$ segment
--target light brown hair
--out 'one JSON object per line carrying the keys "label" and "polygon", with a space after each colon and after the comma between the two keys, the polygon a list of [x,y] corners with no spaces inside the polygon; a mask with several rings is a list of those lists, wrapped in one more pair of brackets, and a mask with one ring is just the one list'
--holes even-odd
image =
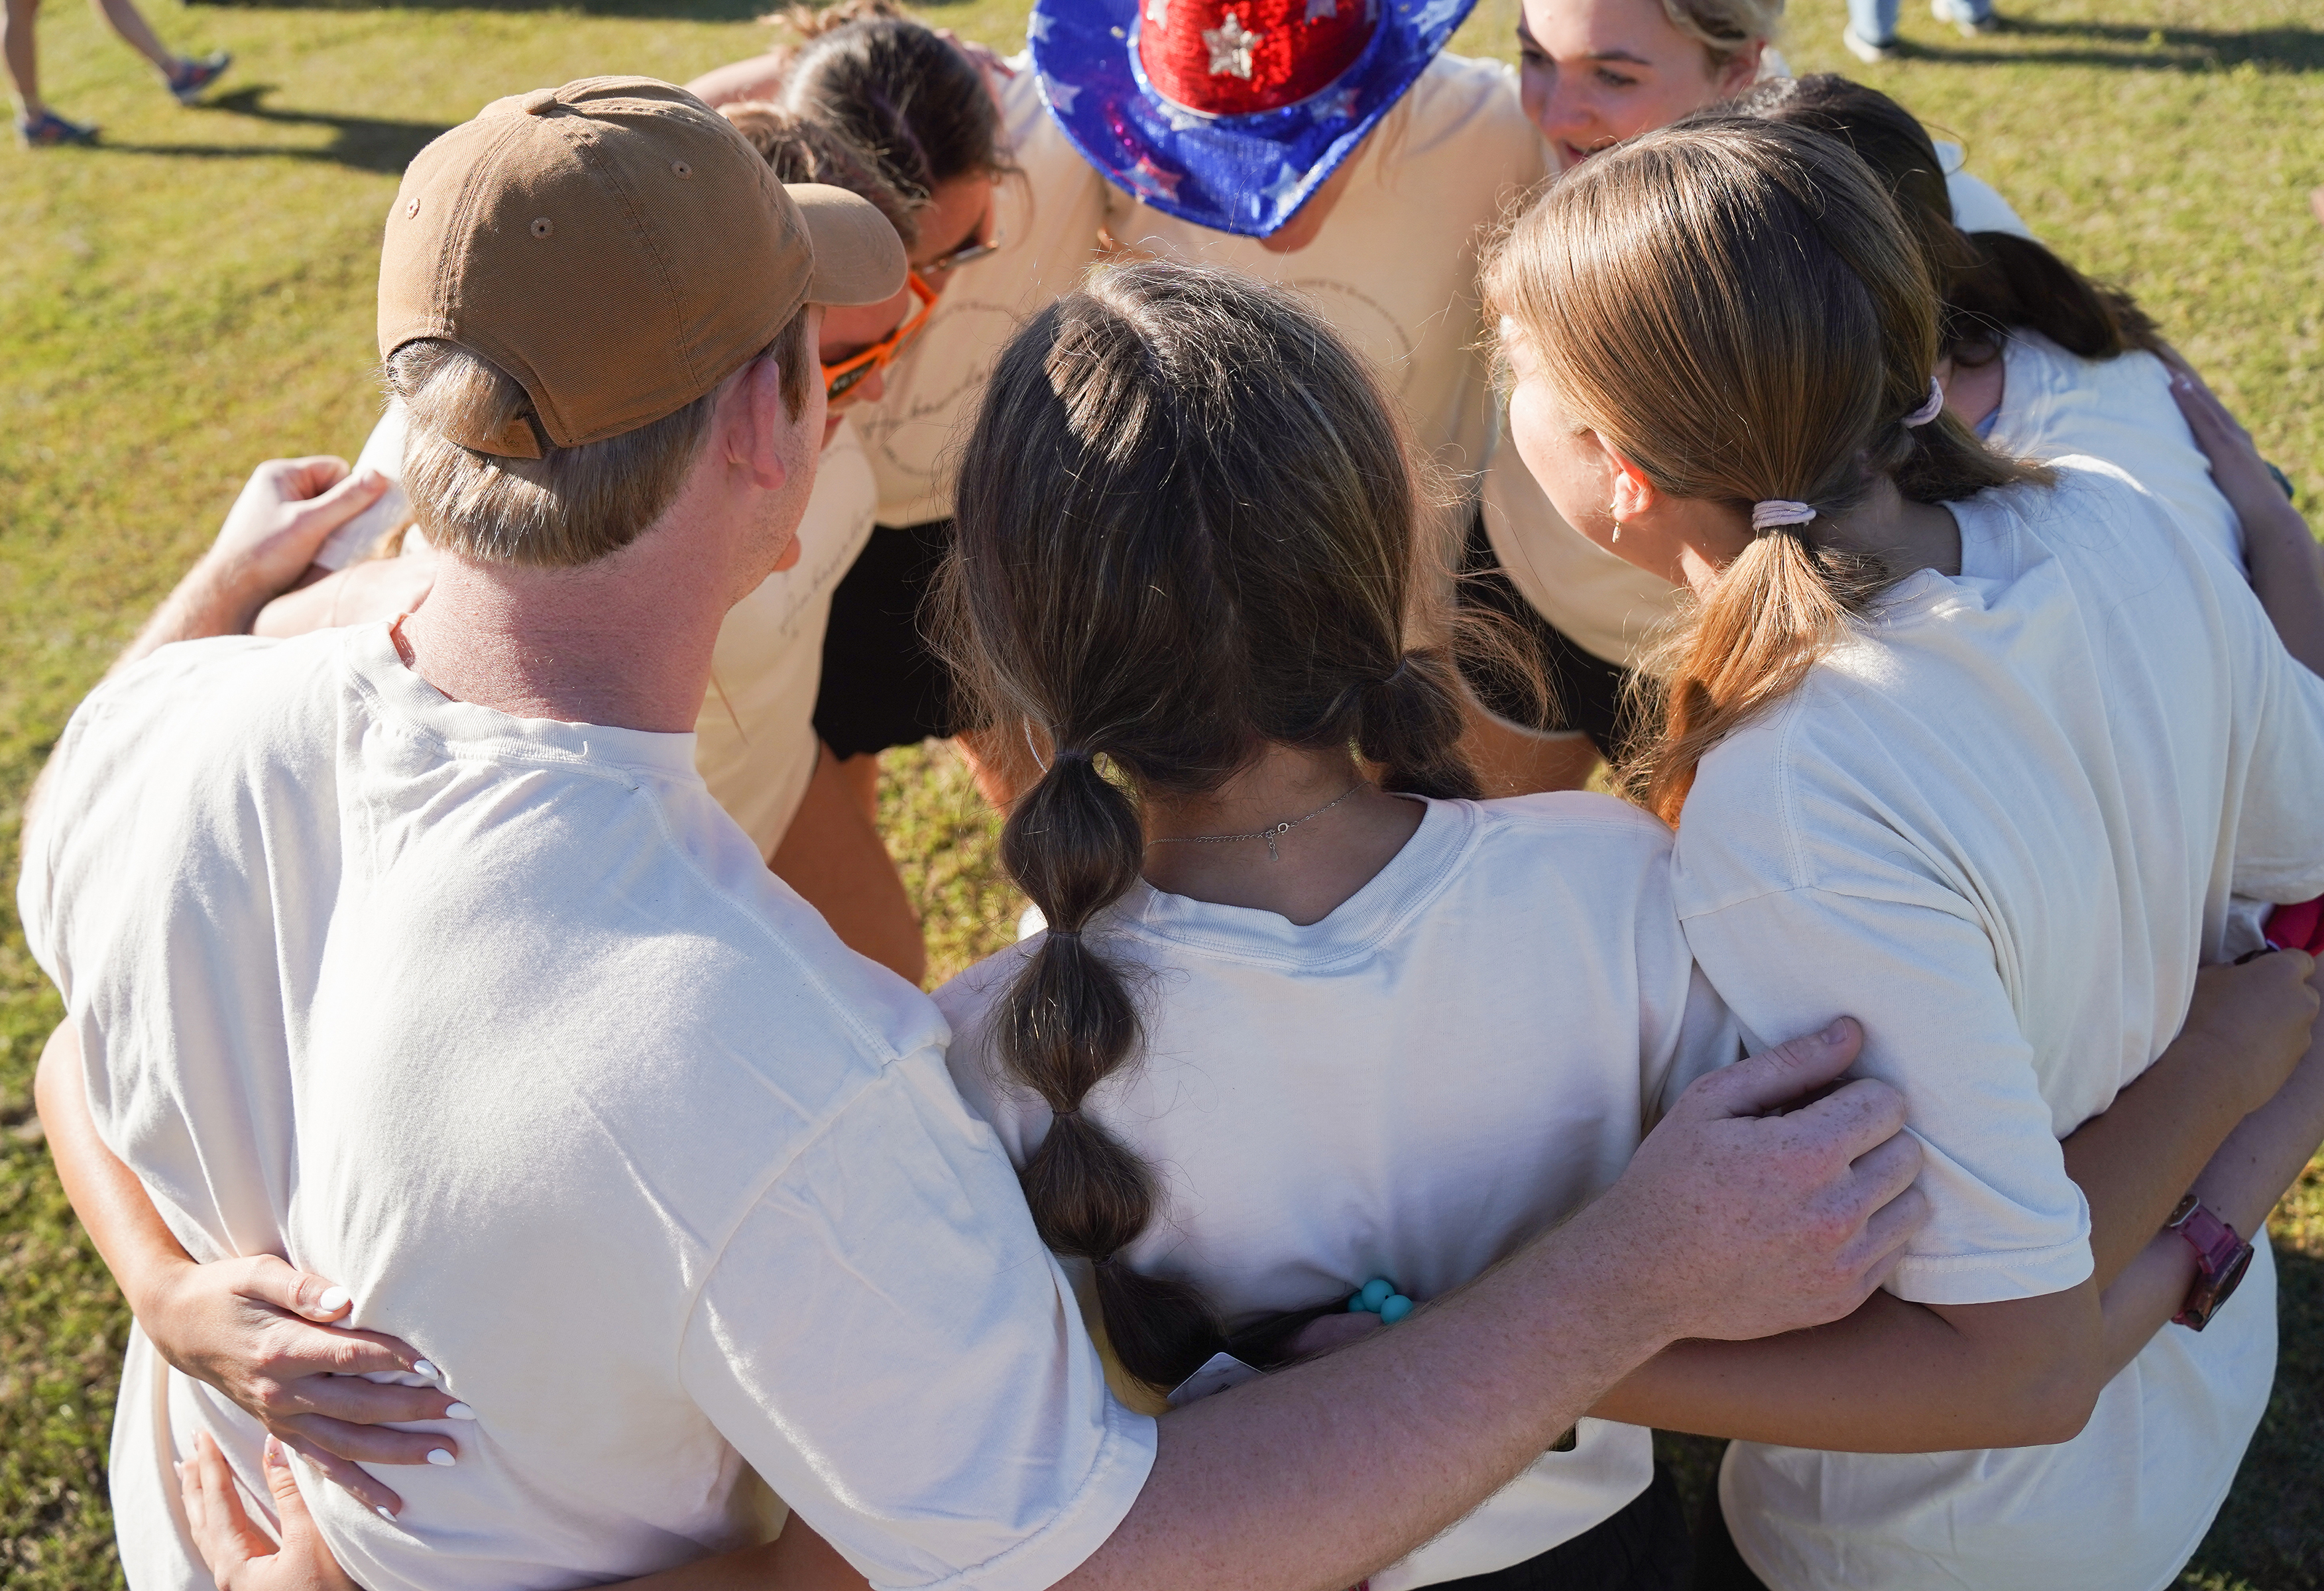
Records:
{"label": "light brown hair", "polygon": [[1666,495],[1720,503],[1745,513],[1766,499],[1807,503],[1817,519],[1759,532],[1696,603],[1649,665],[1663,698],[1660,741],[1628,773],[1635,794],[1675,824],[1701,760],[1720,740],[1794,689],[1814,662],[1902,572],[1830,544],[1824,532],[1886,476],[1908,500],[1941,503],[2034,474],[1993,453],[1948,413],[1915,429],[1902,422],[1927,401],[1937,349],[1937,296],[1926,265],[1881,184],[1843,144],[1808,128],[1732,117],[1695,119],[1603,153],[1556,182],[1501,242],[1486,271],[1488,301],[1518,328],[1569,412]]}
{"label": "light brown hair", "polygon": [[784,77],[783,107],[835,130],[872,160],[887,180],[915,205],[926,205],[942,183],[964,175],[998,179],[1015,171],[1002,143],[999,113],[979,69],[957,49],[891,0],[845,0],[820,11],[797,5],[783,17],[805,37]]}
{"label": "light brown hair", "polygon": [[1248,277],[1143,262],[1108,268],[1033,319],[1001,353],[965,447],[955,496],[955,543],[940,587],[949,646],[991,722],[1050,740],[1048,767],[1014,807],[1002,834],[1003,862],[1049,924],[991,1020],[1004,1079],[1038,1094],[1055,1119],[1020,1175],[1038,1230],[1055,1252],[1092,1261],[1105,1330],[1120,1364],[1145,1382],[1167,1389],[1230,1343],[1259,1363],[1280,1320],[1232,1338],[1196,1288],[1167,1276],[1140,1274],[1118,1258],[1154,1217],[1152,1170],[1083,1109],[1090,1091],[1135,1060],[1140,1041],[1137,1000],[1105,949],[1102,913],[1139,883],[1146,847],[1139,795],[1213,791],[1270,745],[1360,751],[1392,789],[1443,797],[1477,793],[1459,751],[1460,696],[1444,645],[1445,550],[1423,545],[1414,454],[1367,365],[1303,301]]}
{"label": "light brown hair", "polygon": [[[383,365],[385,385],[410,414],[401,481],[429,545],[482,560],[536,567],[579,567],[625,547],[667,511],[706,442],[724,383],[669,415],[617,436],[569,448],[548,448],[537,460],[503,457],[468,449],[450,437],[494,435],[532,409],[525,388],[491,362],[444,340],[420,339],[399,347]],[[779,362],[785,408],[794,420],[807,407],[814,350],[807,335],[812,306],[804,306],[761,356]]]}

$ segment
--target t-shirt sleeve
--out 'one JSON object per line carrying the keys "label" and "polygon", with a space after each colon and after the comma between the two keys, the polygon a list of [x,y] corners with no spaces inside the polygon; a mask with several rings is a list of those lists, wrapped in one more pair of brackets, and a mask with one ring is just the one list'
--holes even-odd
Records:
{"label": "t-shirt sleeve", "polygon": [[1775,890],[1688,918],[1687,937],[1702,968],[1740,1018],[1754,1052],[1848,1014],[1861,1022],[1866,1046],[1854,1074],[1885,1079],[1906,1096],[1908,1126],[1927,1152],[1918,1185],[1930,1202],[1932,1218],[1910,1244],[1888,1289],[1902,1298],[1927,1303],[1970,1304],[2043,1295],[2075,1286],[2092,1272],[2088,1204],[2066,1171],[2051,1111],[2038,1092],[2031,1051],[2002,982],[1987,930],[1969,916],[1931,904],[1928,882],[1901,874],[1886,897],[1810,887]]}
{"label": "t-shirt sleeve", "polygon": [[1105,1540],[1130,1508],[1154,1460],[1155,1423],[1113,1401],[1063,1272],[1036,1236],[1010,1168],[987,1129],[961,1105],[933,1049],[895,1064],[768,1185],[724,1245],[703,1285],[681,1344],[681,1376],[696,1402],[769,1485],[878,1587],[1031,1591],[1064,1577]]}
{"label": "t-shirt sleeve", "polygon": [[2286,652],[2255,597],[2237,580],[2214,580],[2240,627],[2249,662],[2237,672],[2252,712],[2251,753],[2240,792],[2233,866],[2234,893],[2282,904],[2312,899],[2324,890],[2324,681]]}

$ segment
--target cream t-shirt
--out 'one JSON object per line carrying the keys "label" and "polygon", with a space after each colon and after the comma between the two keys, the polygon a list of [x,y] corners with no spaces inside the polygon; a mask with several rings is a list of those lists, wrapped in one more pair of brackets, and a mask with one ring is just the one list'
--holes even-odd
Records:
{"label": "cream t-shirt", "polygon": [[[1778,1038],[1844,1008],[1864,1024],[1863,1072],[1898,1086],[1928,1157],[1920,1182],[1932,1209],[1889,1285],[1902,1298],[1956,1305],[2037,1296],[2074,1286],[2091,1273],[2087,1207],[2058,1145],[2159,1056],[2185,1019],[2197,966],[2230,957],[2229,894],[2292,902],[2324,890],[2324,682],[2289,658],[2238,573],[2126,477],[2095,460],[2068,460],[2058,486],[1999,488],[1952,506],[1962,534],[1962,574],[1914,573],[1780,706],[1722,742],[1702,764],[1674,846],[1674,892],[1690,947],[1754,1039]],[[1738,1443],[1729,1450],[1720,1493],[1738,1549],[1762,1579],[1786,1591],[1960,1584],[1988,1591],[2153,1591],[2171,1582],[2218,1508],[2269,1394],[2275,1351],[2273,1269],[2263,1250],[2244,1289],[2202,1335],[2168,1326],[2104,1392],[2084,1432],[2053,1448],[1909,1456],[1823,1453]]]}
{"label": "cream t-shirt", "polygon": [[1176,260],[1228,267],[1303,292],[1342,337],[1370,359],[1411,420],[1417,443],[1447,475],[1462,528],[1491,444],[1495,417],[1478,285],[1482,244],[1508,208],[1547,175],[1546,148],[1519,102],[1513,74],[1501,62],[1439,54],[1364,142],[1345,190],[1314,242],[1294,254],[1273,254],[1260,240],[1205,228],[1146,206],[1084,168],[1105,193],[1107,230],[1125,247]]}
{"label": "cream t-shirt", "polygon": [[[352,1289],[356,1321],[410,1340],[480,1418],[456,1426],[458,1466],[396,1470],[406,1511],[391,1523],[309,1473],[301,1486],[332,1550],[368,1591],[501,1591],[635,1577],[766,1537],[786,1501],[881,1586],[1042,1588],[1080,1563],[1127,1512],[1152,1461],[1154,1422],[1111,1401],[1065,1274],[1037,1241],[1006,1155],[949,1083],[945,1020],[920,992],[845,948],[706,793],[689,736],[511,717],[446,699],[401,662],[383,624],[271,643],[238,637],[169,646],[97,689],[68,726],[27,846],[19,901],[31,947],[66,997],[97,1125],[196,1260],[272,1252]],[[123,1560],[134,1591],[205,1588],[167,1467],[208,1430],[259,1500],[261,1431],[214,1392],[159,1364],[142,1337],[134,1343],[112,1457]]]}
{"label": "cream t-shirt", "polygon": [[852,566],[871,534],[877,501],[872,470],[852,421],[844,420],[821,455],[816,479],[798,533],[800,553],[791,569],[776,571],[731,609],[720,625],[714,652],[712,680],[696,723],[695,761],[713,797],[747,833],[764,856],[771,856],[798,809],[816,767],[819,746],[813,722],[834,588]]}
{"label": "cream t-shirt", "polygon": [[1077,286],[1094,256],[1104,214],[1103,184],[1046,111],[1028,55],[1019,55],[1001,89],[1003,127],[1012,160],[1023,175],[1004,180],[994,191],[995,221],[1002,244],[997,253],[960,268],[951,278],[918,338],[889,368],[879,404],[853,412],[878,483],[878,523],[901,527],[948,517],[952,512],[952,450],[964,439],[995,361],[1021,322]]}
{"label": "cream t-shirt", "polygon": [[[1493,456],[1480,491],[1487,533],[1511,583],[1546,620],[1584,650],[1607,661],[1630,668],[1655,631],[1679,610],[1683,590],[1599,546],[1563,522],[1505,437]],[[2000,230],[2032,238],[2023,221],[1993,188],[1962,169],[1960,146],[1937,141],[1957,225],[1965,230]],[[2058,449],[2043,457],[2084,451],[2131,467],[2103,448],[2083,445]]]}
{"label": "cream t-shirt", "polygon": [[2080,358],[2030,328],[2016,328],[2004,345],[2003,397],[1987,432],[1989,443],[2005,453],[2043,460],[2077,455],[2100,458],[2130,475],[2179,515],[2183,524],[2241,570],[2244,558],[2240,521],[2214,482],[2209,463],[2170,392],[2171,372],[2156,356],[2135,349],[2107,361]]}
{"label": "cream t-shirt", "polygon": [[[843,421],[821,452],[816,480],[798,527],[799,558],[790,569],[773,572],[728,612],[716,638],[711,681],[696,724],[695,761],[713,796],[769,858],[781,841],[812,779],[819,751],[813,719],[834,589],[853,563],[872,532],[877,486],[852,417]],[[408,415],[392,400],[364,449],[363,459],[400,482]],[[407,536],[406,550],[424,551],[427,539],[415,525]]]}
{"label": "cream t-shirt", "polygon": [[[1615,1181],[1659,1112],[1692,1078],[1739,1055],[1733,1023],[1692,966],[1668,901],[1668,829],[1644,813],[1600,795],[1563,793],[1489,802],[1431,801],[1415,836],[1375,877],[1321,921],[1302,928],[1265,911],[1210,904],[1139,885],[1091,930],[1141,990],[1142,1056],[1094,1091],[1084,1106],[1154,1169],[1162,1187],[1156,1219],[1124,1257],[1138,1269],[1194,1281],[1231,1324],[1347,1296],[1378,1274],[1423,1301],[1459,1286]],[[1652,1475],[1647,1430],[1585,1418],[1571,1451],[1549,1453],[1465,1521],[1370,1584],[1391,1591],[1488,1572],[1527,1559],[1601,1522],[1642,1492]],[[1037,1096],[997,1080],[988,1019],[1027,951],[1020,945],[983,961],[936,993],[956,1037],[949,1058],[956,1083],[1021,1165],[1053,1120]]]}

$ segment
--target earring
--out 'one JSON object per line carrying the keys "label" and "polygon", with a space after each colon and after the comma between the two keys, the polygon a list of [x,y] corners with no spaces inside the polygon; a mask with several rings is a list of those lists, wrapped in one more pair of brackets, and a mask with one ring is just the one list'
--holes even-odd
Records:
{"label": "earring", "polygon": [[1614,542],[1618,542],[1622,529],[1622,523],[1617,518],[1613,523],[1613,528],[1609,541]]}

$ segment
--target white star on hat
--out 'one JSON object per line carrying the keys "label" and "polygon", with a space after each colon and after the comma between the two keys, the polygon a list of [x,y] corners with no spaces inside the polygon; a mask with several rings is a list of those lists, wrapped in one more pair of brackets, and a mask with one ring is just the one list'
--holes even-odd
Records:
{"label": "white star on hat", "polygon": [[1279,206],[1296,193],[1303,180],[1304,174],[1286,162],[1275,180],[1259,191],[1272,206]]}
{"label": "white star on hat", "polygon": [[1247,80],[1252,79],[1253,51],[1264,35],[1246,30],[1235,12],[1228,11],[1220,28],[1202,31],[1201,38],[1210,52],[1209,73],[1213,75],[1233,75]]}
{"label": "white star on hat", "polygon": [[1148,156],[1141,154],[1135,165],[1125,175],[1142,196],[1149,199],[1157,197],[1174,201],[1177,199],[1177,188],[1184,180],[1184,174],[1164,170]]}
{"label": "white star on hat", "polygon": [[1043,76],[1039,81],[1044,96],[1060,115],[1072,115],[1074,100],[1082,90],[1081,87],[1064,84],[1050,77]]}
{"label": "white star on hat", "polygon": [[1153,23],[1158,28],[1167,27],[1168,21],[1168,0],[1148,0],[1143,14],[1146,20]]}
{"label": "white star on hat", "polygon": [[1452,21],[1461,9],[1458,0],[1431,0],[1417,17],[1416,25],[1423,33],[1432,32]]}
{"label": "white star on hat", "polygon": [[1351,118],[1360,90],[1353,86],[1325,90],[1315,97],[1310,103],[1311,115],[1317,124]]}
{"label": "white star on hat", "polygon": [[1027,23],[1027,36],[1028,41],[1047,42],[1051,22],[1048,16],[1038,10],[1028,16]]}

